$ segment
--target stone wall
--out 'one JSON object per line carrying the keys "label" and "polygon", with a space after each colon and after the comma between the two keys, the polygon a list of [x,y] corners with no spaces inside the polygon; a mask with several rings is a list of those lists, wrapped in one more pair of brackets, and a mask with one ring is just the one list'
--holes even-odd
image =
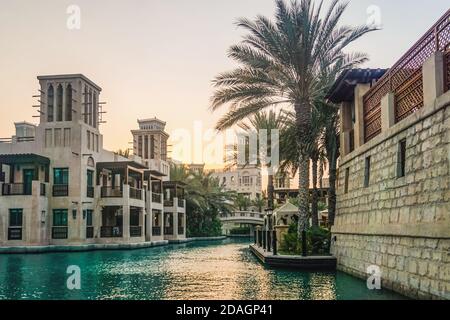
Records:
{"label": "stone wall", "polygon": [[[339,269],[367,279],[366,269],[370,265],[378,265],[382,270],[382,286],[396,291],[413,298],[438,298],[450,299],[450,101],[450,91],[435,99],[434,104],[426,106],[399,123],[394,125],[375,138],[341,159],[338,181],[338,191],[337,212],[333,234],[332,252],[337,256]],[[406,172],[405,177],[397,178],[399,142],[406,138]],[[370,157],[370,175],[369,184],[365,188],[365,165],[367,157]],[[348,168],[348,192],[345,192],[346,169]]]}

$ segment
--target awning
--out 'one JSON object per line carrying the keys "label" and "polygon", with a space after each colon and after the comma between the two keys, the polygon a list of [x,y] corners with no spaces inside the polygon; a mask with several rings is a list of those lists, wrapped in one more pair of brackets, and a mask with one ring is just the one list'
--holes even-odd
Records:
{"label": "awning", "polygon": [[6,155],[4,154],[0,155],[0,164],[11,165],[30,164],[49,165],[50,163],[50,159],[46,157],[39,155],[29,153],[31,154],[12,154]]}

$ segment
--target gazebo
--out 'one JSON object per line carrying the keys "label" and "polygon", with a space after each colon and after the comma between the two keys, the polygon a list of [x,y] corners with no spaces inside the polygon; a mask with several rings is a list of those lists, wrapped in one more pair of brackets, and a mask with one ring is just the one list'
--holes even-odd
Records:
{"label": "gazebo", "polygon": [[282,206],[274,211],[275,221],[275,226],[287,226],[297,221],[298,217],[299,208],[288,201],[287,203]]}

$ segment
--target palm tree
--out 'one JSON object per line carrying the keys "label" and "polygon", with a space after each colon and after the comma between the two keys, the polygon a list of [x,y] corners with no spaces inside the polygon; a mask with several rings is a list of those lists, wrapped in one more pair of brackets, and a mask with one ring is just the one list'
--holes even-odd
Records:
{"label": "palm tree", "polygon": [[264,206],[265,208],[266,202],[263,197],[259,197],[252,201],[252,205],[257,208],[260,213],[262,213]]}
{"label": "palm tree", "polygon": [[[265,150],[261,150],[261,147],[258,142],[257,150],[257,154],[260,155],[262,151],[270,158],[272,155],[272,148],[278,147],[277,141],[272,143],[272,130],[283,130],[286,123],[286,115],[282,112],[277,113],[271,109],[269,112],[262,111],[257,113],[247,121],[243,121],[238,124],[240,128],[249,133],[254,132],[258,135],[261,130],[266,130],[267,134],[267,150]],[[268,207],[273,210],[274,202],[274,163],[266,163],[268,175],[268,184],[267,188],[268,200]],[[257,160],[258,164],[261,164],[262,160],[258,155]]]}
{"label": "palm tree", "polygon": [[351,43],[374,28],[367,26],[354,27],[346,26],[338,26],[340,19],[347,7],[347,3],[343,3],[339,0],[333,0],[328,10],[322,16],[322,2],[317,6],[310,0],[293,0],[289,6],[282,0],[276,0],[276,13],[274,22],[260,15],[253,21],[243,18],[236,24],[249,32],[241,43],[230,48],[229,56],[242,65],[238,69],[218,75],[213,82],[216,89],[212,98],[212,111],[226,104],[230,104],[230,109],[217,123],[216,128],[222,130],[232,126],[250,115],[269,107],[290,106],[295,113],[297,136],[296,142],[299,149],[299,216],[298,233],[302,240],[303,255],[306,255],[306,234],[309,205],[309,156],[307,152],[307,146],[310,141],[312,102],[326,90],[321,79],[326,78],[329,72],[337,73],[367,60],[366,55],[361,53],[346,54],[342,51]]}

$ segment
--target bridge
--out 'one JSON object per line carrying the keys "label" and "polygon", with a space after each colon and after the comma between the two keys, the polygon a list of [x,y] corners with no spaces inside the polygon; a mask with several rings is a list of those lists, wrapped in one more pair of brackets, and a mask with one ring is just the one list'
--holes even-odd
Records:
{"label": "bridge", "polygon": [[229,234],[231,229],[233,229],[245,226],[250,228],[250,235],[254,234],[253,233],[254,227],[258,226],[262,226],[264,223],[264,214],[259,212],[241,211],[236,211],[232,213],[227,215],[221,215],[219,218],[222,223],[222,232],[227,235]]}

